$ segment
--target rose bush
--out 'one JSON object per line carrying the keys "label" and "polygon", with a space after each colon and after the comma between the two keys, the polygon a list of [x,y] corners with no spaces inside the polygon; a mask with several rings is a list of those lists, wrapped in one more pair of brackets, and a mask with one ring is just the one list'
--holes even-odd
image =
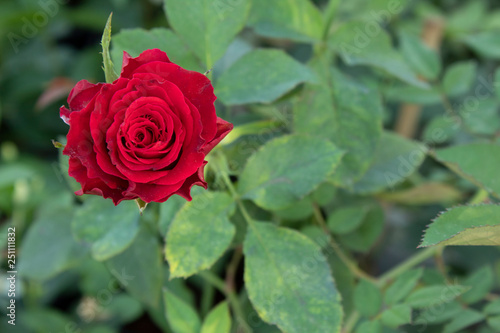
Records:
{"label": "rose bush", "polygon": [[204,74],[184,69],[170,61],[167,54],[157,49],[145,51],[134,59],[124,51],[122,71],[120,77],[112,83],[93,84],[85,80],[78,82],[68,97],[69,108],[63,106],[60,110],[60,117],[70,125],[64,154],[69,156],[69,174],[83,186],[76,194],[93,194],[112,199],[116,205],[123,200],[139,198],[146,202],[163,202],[175,193],[191,201],[190,190],[193,185],[207,186],[204,180],[203,170],[206,163],[205,157],[232,129],[233,125],[217,117],[214,105],[215,97],[210,80]]}

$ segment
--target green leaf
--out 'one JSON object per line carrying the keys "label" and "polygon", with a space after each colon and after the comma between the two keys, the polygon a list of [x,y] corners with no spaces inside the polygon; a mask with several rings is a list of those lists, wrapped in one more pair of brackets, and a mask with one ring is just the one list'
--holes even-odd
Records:
{"label": "green leaf", "polygon": [[163,275],[160,244],[156,235],[143,227],[130,246],[125,251],[118,255],[113,257],[106,262],[108,268],[121,284],[131,295],[145,304],[152,308],[158,308],[159,304]]}
{"label": "green leaf", "polygon": [[160,205],[160,208],[158,226],[159,230],[162,235],[166,235],[169,227],[178,211],[187,203],[186,199],[178,195],[174,195],[165,202]]}
{"label": "green leaf", "polygon": [[340,235],[349,233],[353,231],[359,227],[365,218],[369,210],[368,206],[354,206],[350,207],[341,207],[335,210],[329,215],[327,223],[329,230],[336,234],[340,234]]}
{"label": "green leaf", "polygon": [[479,206],[465,206],[453,208],[440,215],[428,228],[419,247],[425,247],[439,244],[444,245],[500,245],[500,227],[498,219],[498,214],[500,214],[500,206],[494,205],[483,205]]}
{"label": "green leaf", "polygon": [[500,146],[495,144],[485,143],[471,143],[473,144],[460,145],[438,150],[434,153],[437,160],[443,163],[451,170],[500,198],[500,179],[497,175],[498,169],[497,165],[500,165]]}
{"label": "green leaf", "polygon": [[484,307],[483,312],[488,315],[500,315],[500,299],[496,299],[488,304]]}
{"label": "green leaf", "polygon": [[232,40],[244,26],[250,9],[250,1],[246,0],[240,0],[231,2],[206,0],[165,0],[165,10],[170,24],[180,37],[182,38],[209,69],[222,57]]}
{"label": "green leaf", "polygon": [[408,189],[396,191],[390,191],[379,195],[378,197],[384,200],[401,204],[419,206],[440,203],[444,205],[460,201],[463,197],[462,192],[455,187],[445,183],[433,182],[427,182]]}
{"label": "green leaf", "polygon": [[366,321],[360,324],[356,329],[355,333],[382,333],[382,326],[379,320],[375,320],[377,321]]}
{"label": "green leaf", "polygon": [[200,333],[229,333],[231,328],[231,319],[227,302],[222,302],[214,308],[211,312],[209,312],[202,325]]}
{"label": "green leaf", "polygon": [[168,56],[171,61],[186,69],[200,72],[204,71],[200,65],[199,61],[191,52],[177,35],[174,34],[171,30],[163,28],[157,28],[150,30],[138,28],[134,29],[123,29],[117,34],[113,35],[111,56],[115,65],[120,69],[122,65],[123,51],[127,52],[133,57],[137,57],[144,51],[150,49],[158,48],[167,53]]}
{"label": "green leaf", "polygon": [[[328,139],[346,152],[337,170],[333,175],[333,180],[338,186],[349,187],[366,172],[374,155],[382,130],[382,121],[383,109],[380,96],[375,88],[352,78],[334,69],[325,73],[322,64],[313,64],[320,79],[320,84],[308,84],[302,93],[300,98],[294,107],[294,129],[297,133],[313,135]],[[314,110],[314,116],[311,116],[311,110]]]}
{"label": "green leaf", "polygon": [[253,0],[251,12],[249,19],[249,25],[254,28],[257,33],[264,36],[284,39],[288,39],[301,42],[315,42],[321,40],[323,24],[323,18],[319,10],[308,0],[276,0],[272,1],[264,0]]}
{"label": "green leaf", "polygon": [[389,305],[393,305],[397,303],[406,297],[416,286],[423,273],[423,269],[414,269],[406,272],[401,275],[389,286],[385,292],[385,302]]}
{"label": "green leaf", "polygon": [[340,304],[340,297],[336,289],[328,264],[319,247],[307,237],[295,231],[274,226],[270,223],[253,222],[249,227],[243,250],[245,255],[245,273],[244,278],[249,297],[260,317],[266,322],[277,325],[281,330],[291,333],[316,332],[336,332],[340,330],[342,314],[342,308]]}
{"label": "green leaf", "polygon": [[484,31],[468,35],[462,38],[462,41],[482,56],[487,58],[498,59],[500,58],[500,29],[495,29],[497,30]]}
{"label": "green leaf", "polygon": [[198,272],[209,268],[219,259],[229,246],[235,233],[235,227],[230,223],[229,218],[234,212],[235,208],[234,200],[226,193],[207,192],[194,197],[192,201],[184,205],[176,215],[169,228],[166,237],[166,257],[170,267],[170,278],[190,276]]}
{"label": "green leaf", "polygon": [[67,221],[73,217],[73,210],[69,208],[61,208],[53,211],[42,211],[36,218],[28,230],[22,241],[19,256],[22,260],[19,261],[18,270],[21,276],[36,280],[46,280],[65,270],[78,264],[81,259],[86,255],[87,251],[85,247],[75,241],[71,232],[71,225]]}
{"label": "green leaf", "polygon": [[277,210],[285,207],[299,200],[312,191],[332,172],[341,159],[343,152],[328,141],[317,138],[295,135],[288,135],[273,140],[267,143],[253,155],[249,159],[240,177],[238,189],[244,199],[252,199],[260,207]]}
{"label": "green leaf", "polygon": [[436,87],[432,87],[429,89],[425,89],[404,84],[399,84],[401,83],[397,82],[388,87],[384,90],[384,94],[389,101],[396,102],[412,103],[414,104],[429,105],[438,104],[442,103],[442,97],[440,91]]}
{"label": "green leaf", "polygon": [[352,66],[359,65],[371,66],[414,86],[426,88],[428,84],[418,78],[415,72],[409,67],[401,54],[392,47],[389,35],[384,31],[380,25],[374,24],[379,29],[377,34],[370,32],[373,36],[369,36],[366,30],[368,26],[365,22],[348,22],[343,25],[333,34],[329,42],[333,49],[338,53],[345,63]]}
{"label": "green leaf", "polygon": [[371,317],[376,315],[379,311],[381,307],[382,303],[382,295],[378,287],[372,283],[366,280],[361,280],[356,287],[354,291],[354,304],[357,311],[362,315],[367,317]]}
{"label": "green leaf", "polygon": [[448,96],[455,97],[465,93],[469,91],[474,83],[477,67],[477,63],[474,61],[468,61],[456,63],[447,68],[443,80],[443,87],[444,91]]}
{"label": "green leaf", "polygon": [[442,332],[445,333],[454,333],[466,328],[483,320],[484,320],[485,316],[481,313],[477,311],[470,309],[465,309],[457,314],[452,321],[445,326]]}
{"label": "green leaf", "polygon": [[437,78],[441,70],[441,62],[437,53],[425,45],[421,39],[418,36],[400,32],[401,50],[403,55],[410,66],[415,72],[415,73],[424,77],[429,80],[433,80]]}
{"label": "green leaf", "polygon": [[421,309],[449,302],[466,292],[469,288],[464,286],[458,285],[432,285],[434,286],[423,287],[411,293],[405,300],[405,304],[409,305],[414,308]]}
{"label": "green leaf", "polygon": [[500,331],[500,316],[493,316],[495,317],[491,317],[487,318],[487,321],[488,325],[496,331]]}
{"label": "green leaf", "polygon": [[411,323],[412,310],[410,306],[406,304],[400,304],[392,307],[386,310],[381,314],[380,319],[383,324],[387,326],[392,328],[396,328],[402,325]]}
{"label": "green leaf", "polygon": [[429,325],[440,324],[444,323],[448,321],[454,317],[463,310],[462,305],[456,301],[452,301],[447,303],[439,305],[440,311],[436,311],[437,306],[432,306],[423,310],[415,321],[415,324],[424,323]]}
{"label": "green leaf", "polygon": [[428,144],[440,144],[451,140],[459,133],[461,124],[460,125],[461,120],[458,116],[454,117],[447,115],[443,116],[439,116],[433,117],[427,125],[422,136],[423,141]]}
{"label": "green leaf", "polygon": [[363,177],[355,184],[353,188],[355,192],[363,194],[373,193],[381,190],[385,188],[392,188],[412,174],[421,164],[426,156],[427,148],[423,145],[390,132],[384,132],[380,140],[373,160],[370,167]]}
{"label": "green leaf", "polygon": [[496,70],[493,84],[494,86],[497,99],[500,99],[500,68]]}
{"label": "green leaf", "polygon": [[313,81],[315,78],[313,73],[305,66],[295,60],[282,51],[274,49],[260,49],[249,52],[236,61],[228,70],[224,72],[218,80],[215,89],[216,94],[225,104],[229,105],[255,103],[269,103],[277,99],[299,84],[308,81]]}
{"label": "green leaf", "polygon": [[114,67],[110,57],[109,48],[111,40],[111,30],[112,12],[109,16],[105,26],[101,41],[102,49],[103,62],[105,77],[107,83],[111,83],[117,79],[118,77],[114,69]]}
{"label": "green leaf", "polygon": [[462,301],[468,304],[472,304],[481,301],[490,291],[494,285],[494,274],[492,269],[490,266],[486,266],[479,269],[474,272],[464,280],[462,284],[465,286],[469,286],[472,288],[460,297]]}
{"label": "green leaf", "polygon": [[365,252],[369,250],[379,237],[383,230],[384,224],[384,212],[381,207],[377,205],[371,208],[367,214],[360,227],[353,232],[348,234],[344,234],[339,240],[342,245],[354,251]]}
{"label": "green leaf", "polygon": [[133,241],[139,230],[139,212],[135,203],[131,201],[126,201],[115,207],[113,203],[100,197],[89,197],[84,204],[77,209],[71,224],[73,233],[76,239],[80,242],[89,243],[92,256],[96,260],[101,261],[106,260],[124,251]]}
{"label": "green leaf", "polygon": [[192,307],[167,289],[164,289],[163,292],[164,301],[166,308],[166,317],[168,322],[174,333],[200,333],[201,322],[198,315]]}

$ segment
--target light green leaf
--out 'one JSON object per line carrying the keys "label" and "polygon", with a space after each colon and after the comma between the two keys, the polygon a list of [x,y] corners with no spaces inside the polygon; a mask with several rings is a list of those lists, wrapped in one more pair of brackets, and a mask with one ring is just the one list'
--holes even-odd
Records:
{"label": "light green leaf", "polygon": [[168,322],[174,333],[200,333],[201,322],[199,316],[192,307],[167,289],[163,289],[163,296],[166,309],[166,317]]}
{"label": "light green leaf", "polygon": [[350,207],[341,207],[335,210],[329,215],[327,223],[329,230],[336,234],[340,234],[340,235],[349,233],[353,231],[359,227],[365,218],[368,212],[370,207],[366,206],[354,206]]}
{"label": "light green leaf", "polygon": [[73,210],[68,208],[63,208],[51,211],[44,211],[36,217],[23,239],[19,252],[19,257],[23,259],[19,261],[18,270],[21,276],[36,280],[46,280],[67,269],[77,264],[86,255],[87,251],[85,247],[75,241],[71,233],[71,226],[67,219],[72,219]]}
{"label": "light green leaf", "polygon": [[163,275],[160,245],[156,234],[143,227],[130,246],[125,251],[118,255],[113,257],[106,262],[108,268],[121,284],[131,295],[145,304],[152,308],[158,308],[159,304]]}
{"label": "light green leaf", "polygon": [[259,49],[246,54],[239,59],[226,71],[221,76],[218,80],[215,89],[216,94],[225,104],[229,105],[255,103],[269,103],[277,99],[299,84],[308,81],[314,81],[315,77],[313,73],[305,66],[295,60],[282,51],[274,49]]}
{"label": "light green leaf", "polygon": [[103,53],[102,51],[103,61],[103,69],[105,74],[106,82],[111,83],[116,80],[118,76],[114,69],[114,67],[110,57],[109,49],[111,40],[111,30],[112,12],[108,17],[102,37],[101,42]]}
{"label": "light green leaf", "polygon": [[494,29],[496,30],[484,31],[468,35],[462,38],[463,42],[466,44],[482,56],[487,58],[498,59],[500,58],[500,29]]}
{"label": "light green leaf", "polygon": [[371,166],[362,178],[355,184],[353,188],[355,192],[363,194],[372,193],[379,191],[385,188],[392,188],[409,176],[418,168],[426,157],[427,149],[425,146],[416,142],[409,140],[391,132],[384,132],[381,138],[373,160]]}
{"label": "light green leaf", "polygon": [[483,312],[488,315],[500,315],[500,299],[496,299],[488,304],[484,307]]}
{"label": "light green leaf", "polygon": [[433,117],[427,125],[422,136],[425,143],[430,144],[440,144],[451,140],[459,133],[461,124],[461,120],[459,116],[453,117],[449,115],[445,115],[443,116],[439,116]]}
{"label": "light green leaf", "polygon": [[410,66],[415,73],[424,77],[429,80],[433,80],[437,78],[441,70],[441,62],[437,53],[426,46],[418,36],[400,32],[401,50],[403,55]]}
{"label": "light green leaf", "polygon": [[470,309],[465,309],[457,314],[454,318],[450,323],[446,324],[442,332],[445,333],[454,333],[466,328],[483,320],[484,320],[485,316],[481,313],[477,311]]}
{"label": "light green leaf", "polygon": [[[320,79],[320,84],[308,84],[302,93],[301,97],[294,107],[294,128],[297,133],[311,134],[328,139],[346,152],[338,168],[331,178],[338,186],[349,187],[366,172],[374,155],[382,130],[382,120],[383,110],[380,96],[375,88],[352,78],[334,69],[329,72],[325,72],[320,64],[313,64]],[[311,116],[311,110],[315,111],[315,116]]]}
{"label": "light green leaf", "polygon": [[482,300],[486,295],[490,292],[494,285],[494,274],[492,269],[490,266],[486,266],[479,269],[474,272],[464,280],[462,284],[465,286],[469,286],[472,288],[461,296],[462,301],[468,304],[472,304]]}
{"label": "light green leaf", "polygon": [[222,302],[214,308],[207,316],[204,321],[200,333],[229,333],[231,328],[231,319],[227,302]]}
{"label": "light green leaf", "polygon": [[182,38],[209,69],[222,57],[232,40],[244,26],[250,9],[250,0],[241,0],[228,2],[224,1],[200,0],[165,0],[165,9],[169,22],[178,35]]}
{"label": "light green leaf", "polygon": [[382,331],[382,326],[379,320],[374,320],[376,321],[366,321],[360,324],[356,329],[355,333],[381,333]]}
{"label": "light green leaf", "polygon": [[487,321],[488,325],[496,331],[500,331],[500,316],[493,316],[495,317],[491,317],[487,318]]}
{"label": "light green leaf", "polygon": [[319,10],[308,0],[276,0],[272,1],[266,0],[253,0],[251,12],[249,19],[249,25],[254,28],[258,34],[265,36],[283,39],[289,39],[301,42],[313,42],[321,40],[323,24],[323,19]]}
{"label": "light green leaf", "polygon": [[354,305],[357,311],[362,315],[367,317],[371,317],[376,315],[379,311],[382,304],[382,295],[378,287],[372,283],[366,280],[361,280],[356,287],[354,291]]}
{"label": "light green leaf", "polygon": [[[245,255],[245,274],[244,278],[250,299],[260,317],[268,323],[275,324],[282,330],[291,333],[316,332],[338,332],[340,328],[342,315],[342,308],[340,304],[340,297],[336,289],[328,264],[319,247],[307,237],[295,231],[274,226],[270,223],[253,222],[249,227],[243,250]],[[306,264],[303,258],[309,258]]]}
{"label": "light green leaf", "polygon": [[115,207],[113,203],[100,197],[89,197],[84,204],[77,209],[71,224],[73,233],[76,239],[80,242],[89,243],[91,252],[94,259],[100,261],[106,260],[124,251],[133,241],[139,230],[139,211],[135,203],[131,201],[126,201]]}
{"label": "light green leaf", "polygon": [[238,189],[244,199],[252,199],[258,205],[264,208],[277,210],[285,207],[299,200],[312,191],[332,172],[341,159],[343,152],[328,141],[319,138],[296,135],[288,135],[273,140],[267,143],[253,155],[249,159],[240,177]]}
{"label": "light green leaf", "polygon": [[187,203],[186,199],[178,195],[174,195],[165,202],[160,205],[160,208],[158,226],[159,230],[162,235],[166,235],[169,227],[178,211]]}
{"label": "light green leaf", "polygon": [[404,273],[397,278],[387,289],[385,293],[385,302],[389,305],[393,305],[397,303],[406,297],[416,286],[423,273],[423,269],[417,269],[413,270],[410,270]]}
{"label": "light green leaf", "polygon": [[405,303],[410,306],[417,309],[421,309],[449,302],[453,300],[467,291],[469,287],[458,285],[434,285],[432,286],[424,287],[417,290],[413,292],[406,298]]}
{"label": "light green leaf", "polygon": [[479,206],[463,206],[450,209],[439,216],[428,228],[419,247],[425,247],[439,244],[444,245],[500,245],[500,221],[497,220],[500,213],[500,206],[494,205],[481,205]]}
{"label": "light green leaf", "polygon": [[187,277],[201,271],[209,268],[219,259],[229,246],[235,233],[235,226],[229,222],[229,218],[234,212],[235,207],[234,200],[226,193],[207,192],[194,197],[192,201],[184,205],[176,215],[169,228],[166,237],[166,257],[170,267],[170,278],[181,277]]}
{"label": "light green leaf", "polygon": [[455,97],[459,95],[463,94],[469,91],[473,84],[475,79],[477,67],[477,63],[474,61],[468,61],[456,63],[447,68],[443,80],[443,87],[444,91],[448,96]]}
{"label": "light green leaf", "polygon": [[415,72],[409,67],[401,54],[392,47],[389,35],[384,31],[380,25],[374,24],[378,29],[378,33],[370,32],[371,36],[365,31],[368,25],[364,22],[348,22],[340,27],[332,36],[329,42],[332,48],[338,53],[345,63],[352,66],[359,65],[371,66],[414,86],[426,88],[428,84],[418,78]]}
{"label": "light green leaf", "polygon": [[500,146],[495,144],[485,143],[471,143],[473,144],[460,145],[435,151],[435,157],[453,171],[477,185],[483,188],[492,194],[500,197],[500,177],[497,177],[498,171],[498,165],[500,165]]}
{"label": "light green leaf", "polygon": [[466,2],[456,10],[447,18],[446,23],[446,29],[454,33],[458,33],[469,32],[476,30],[483,24],[486,17],[487,12],[486,11],[487,9],[483,1],[473,1],[469,2]]}
{"label": "light green leaf", "polygon": [[389,327],[396,328],[402,325],[409,324],[411,321],[412,310],[410,306],[406,304],[400,304],[392,307],[386,310],[381,314],[380,319],[383,324]]}
{"label": "light green leaf", "polygon": [[137,28],[135,29],[123,29],[117,34],[113,35],[112,44],[112,49],[111,53],[114,64],[120,69],[122,65],[123,51],[127,52],[133,57],[137,57],[145,50],[157,48],[167,53],[170,60],[174,63],[186,69],[200,72],[205,71],[200,65],[199,61],[190,51],[177,35],[174,34],[171,30],[163,28],[157,28],[149,30]]}

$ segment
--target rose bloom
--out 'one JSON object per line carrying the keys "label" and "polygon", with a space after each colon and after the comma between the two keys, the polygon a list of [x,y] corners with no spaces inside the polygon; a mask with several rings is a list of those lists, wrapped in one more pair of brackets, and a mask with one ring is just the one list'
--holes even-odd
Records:
{"label": "rose bloom", "polygon": [[124,52],[122,71],[120,77],[112,83],[92,84],[85,80],[79,81],[68,96],[69,108],[61,107],[60,112],[61,118],[70,125],[63,154],[69,155],[69,174],[83,186],[76,194],[93,194],[112,199],[116,206],[120,201],[140,198],[145,202],[163,202],[175,193],[191,201],[190,190],[194,184],[207,188],[204,176],[205,156],[232,130],[233,125],[217,117],[214,105],[215,97],[210,80],[203,74],[185,69],[171,62],[165,53],[157,49],[145,51],[135,59]]}

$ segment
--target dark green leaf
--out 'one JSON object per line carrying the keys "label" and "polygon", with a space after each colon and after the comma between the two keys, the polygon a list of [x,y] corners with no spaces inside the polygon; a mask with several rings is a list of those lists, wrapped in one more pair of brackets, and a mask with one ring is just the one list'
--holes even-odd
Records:
{"label": "dark green leaf", "polygon": [[304,197],[316,188],[335,168],[341,159],[343,152],[328,141],[318,138],[299,135],[288,135],[268,142],[249,159],[240,177],[238,189],[243,198],[251,199],[258,205],[264,208],[277,210],[285,207]]}
{"label": "dark green leaf", "polygon": [[174,333],[200,333],[201,322],[199,316],[191,306],[179,298],[167,289],[164,289],[163,293],[164,301],[166,308],[166,317],[168,322]]}
{"label": "dark green leaf", "polygon": [[305,66],[295,60],[282,51],[274,49],[261,49],[247,53],[239,59],[225,72],[221,76],[217,82],[215,89],[216,94],[224,103],[229,105],[255,103],[268,103],[277,99],[299,84],[308,81],[313,81],[315,78],[313,73]]}
{"label": "dark green leaf", "polygon": [[444,92],[449,96],[454,97],[468,92],[474,82],[476,74],[477,63],[473,61],[468,61],[466,62],[462,62],[456,63],[450,66],[446,71],[443,80],[443,84]]}
{"label": "dark green leaf", "polygon": [[362,315],[367,317],[371,317],[376,315],[379,311],[382,304],[382,295],[378,287],[372,283],[366,280],[361,280],[356,287],[354,291],[354,304],[357,311]]}
{"label": "dark green leaf", "polygon": [[101,261],[106,260],[124,251],[133,241],[139,230],[139,211],[135,203],[131,201],[126,201],[116,206],[109,200],[105,200],[100,197],[89,197],[83,205],[77,209],[71,224],[73,233],[76,239],[81,242],[89,243],[92,255],[95,260]]}
{"label": "dark green leaf", "polygon": [[454,333],[466,328],[483,320],[485,316],[481,313],[477,311],[470,309],[465,309],[457,314],[451,322],[446,325],[443,330],[443,333]]}
{"label": "dark green leaf", "polygon": [[465,286],[469,286],[472,288],[461,296],[461,300],[468,304],[476,303],[476,302],[480,301],[490,292],[494,285],[494,274],[492,269],[490,266],[486,266],[480,269],[479,269],[474,272],[464,280],[462,284]]}
{"label": "dark green leaf", "polygon": [[355,251],[366,252],[371,248],[383,231],[384,223],[384,212],[380,206],[374,206],[367,214],[361,226],[353,232],[348,234],[345,234],[339,239],[340,243],[346,247]]}
{"label": "dark green leaf", "polygon": [[397,303],[403,299],[414,289],[422,275],[423,271],[422,269],[416,269],[414,270],[410,270],[404,273],[400,276],[389,286],[385,292],[385,302],[389,305],[393,305]]}
{"label": "dark green leaf", "polygon": [[435,80],[441,71],[441,63],[437,53],[426,46],[418,36],[405,33],[400,33],[401,45],[401,50],[403,55],[411,68],[418,74],[429,80]]}
{"label": "dark green leaf", "polygon": [[405,300],[405,304],[409,305],[414,308],[421,309],[449,302],[466,292],[469,288],[464,286],[458,285],[435,285],[433,286],[423,287],[411,293]]}
{"label": "dark green leaf", "polygon": [[361,224],[365,218],[369,210],[369,206],[354,206],[350,207],[341,207],[335,210],[329,215],[327,223],[329,230],[336,234],[346,234],[351,232],[358,228]]}
{"label": "dark green leaf", "polygon": [[396,328],[402,325],[409,324],[411,321],[412,310],[410,306],[406,304],[399,304],[401,305],[396,305],[386,310],[381,314],[380,319],[383,324],[389,327]]}
{"label": "dark green leaf", "polygon": [[357,328],[355,332],[356,333],[380,333],[382,332],[382,328],[381,324],[379,320],[375,320],[377,321],[366,321],[360,324]]}
{"label": "dark green leaf", "polygon": [[496,30],[477,32],[479,33],[470,34],[461,39],[466,44],[478,53],[483,56],[487,58],[500,59],[500,30],[496,29]]}

